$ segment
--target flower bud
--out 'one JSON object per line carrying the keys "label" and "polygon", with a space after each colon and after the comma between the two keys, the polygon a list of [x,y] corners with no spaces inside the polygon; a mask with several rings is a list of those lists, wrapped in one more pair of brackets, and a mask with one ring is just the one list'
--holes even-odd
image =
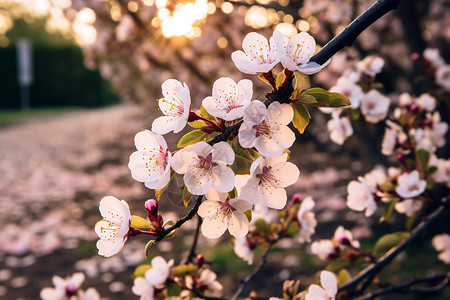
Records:
{"label": "flower bud", "polygon": [[417,113],[419,109],[419,108],[418,104],[414,103],[412,103],[410,107],[411,112],[413,113]]}
{"label": "flower bud", "polygon": [[296,194],[292,197],[292,201],[291,199],[293,205],[298,204],[296,203],[301,203],[302,199],[301,195],[297,193],[298,194]]}
{"label": "flower bud", "polygon": [[145,208],[146,208],[148,213],[148,217],[151,223],[156,222],[157,222],[158,216],[158,205],[156,200],[150,199],[145,202]]}
{"label": "flower bud", "polygon": [[202,267],[205,261],[205,259],[203,255],[199,254],[198,254],[196,259],[197,263],[197,267],[200,268]]}

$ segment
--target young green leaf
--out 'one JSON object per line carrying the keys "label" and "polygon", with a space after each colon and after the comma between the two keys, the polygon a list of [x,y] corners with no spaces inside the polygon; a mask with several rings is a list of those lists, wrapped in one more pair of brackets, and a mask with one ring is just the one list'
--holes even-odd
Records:
{"label": "young green leaf", "polygon": [[186,185],[183,190],[183,194],[182,197],[184,205],[187,207],[189,203],[193,196],[187,189]]}
{"label": "young green leaf", "polygon": [[143,218],[136,215],[132,215],[131,218],[131,222],[130,226],[136,228],[147,229],[151,228],[150,224]]}
{"label": "young green leaf", "polygon": [[309,123],[311,117],[308,111],[304,105],[300,103],[296,102],[294,103],[290,103],[291,107],[292,107],[294,112],[294,116],[292,122],[295,128],[302,134]]}
{"label": "young green leaf", "polygon": [[339,107],[351,105],[351,103],[349,99],[343,95],[339,93],[331,92],[329,92],[321,88],[312,88],[303,92],[302,95],[310,95],[315,97],[318,103],[314,104],[310,104],[311,106],[322,107]]}
{"label": "young green leaf", "polygon": [[373,253],[377,255],[383,253],[396,246],[405,240],[410,236],[410,232],[394,232],[396,233],[387,234],[381,237],[376,243],[373,250]]}
{"label": "young green leaf", "polygon": [[210,139],[210,135],[200,130],[193,130],[182,137],[178,143],[177,147],[179,148],[183,148],[190,145],[195,144],[199,142],[208,140]]}
{"label": "young green leaf", "polygon": [[300,93],[305,90],[309,89],[311,86],[309,78],[309,76],[300,72],[296,71],[294,71],[295,81],[294,91],[299,91]]}
{"label": "young green leaf", "polygon": [[418,166],[418,167],[421,171],[425,171],[428,169],[428,165],[430,157],[430,153],[427,151],[423,149],[420,149],[416,151],[416,159]]}
{"label": "young green leaf", "polygon": [[214,122],[217,122],[218,120],[217,118],[209,114],[206,109],[202,106],[200,108],[200,112],[201,116],[203,116],[205,118]]}
{"label": "young green leaf", "polygon": [[133,278],[142,277],[144,277],[146,272],[150,269],[151,269],[151,265],[147,264],[142,264],[144,265],[139,265],[135,270],[133,274]]}

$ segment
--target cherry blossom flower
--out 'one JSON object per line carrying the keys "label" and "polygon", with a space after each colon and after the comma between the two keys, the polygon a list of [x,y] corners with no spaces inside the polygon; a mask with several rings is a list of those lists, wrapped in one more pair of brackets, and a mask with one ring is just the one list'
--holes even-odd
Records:
{"label": "cherry blossom flower", "polygon": [[334,300],[336,296],[338,290],[337,283],[337,279],[335,275],[331,272],[327,271],[322,271],[320,275],[321,287],[315,284],[309,286],[308,292],[305,296],[305,300]]}
{"label": "cherry blossom flower", "polygon": [[408,137],[401,126],[395,123],[390,120],[386,120],[387,127],[386,127],[382,142],[382,147],[381,152],[385,155],[391,155],[399,148],[401,144],[405,143],[407,141]]}
{"label": "cherry blossom flower", "polygon": [[433,173],[432,172],[431,177],[435,182],[445,184],[449,187],[450,187],[450,159],[446,159],[448,160],[437,158],[434,154],[430,159],[429,166],[434,166],[438,169]]}
{"label": "cherry blossom flower", "polygon": [[161,288],[169,277],[173,264],[173,260],[166,262],[164,258],[160,256],[157,256],[152,259],[151,264],[152,268],[148,270],[145,274],[145,278],[150,284],[156,288]]}
{"label": "cherry blossom flower", "polygon": [[168,149],[165,139],[160,135],[158,135],[148,130],[144,130],[136,134],[135,139],[135,144],[138,151],[131,154],[128,166],[134,179],[140,182],[144,182],[146,187],[153,189],[160,189],[166,186],[170,179],[170,165],[172,156]]}
{"label": "cherry blossom flower", "polygon": [[290,39],[283,35],[280,31],[276,30],[272,36],[277,47],[281,62],[283,67],[291,71],[298,71],[308,75],[317,73],[327,65],[330,61],[330,60],[321,66],[315,62],[310,61],[310,58],[314,55],[316,48],[316,42],[312,36],[305,32],[298,33]]}
{"label": "cherry blossom flower", "polygon": [[96,224],[95,231],[100,238],[100,239],[97,243],[97,247],[99,250],[99,255],[109,257],[119,252],[123,247],[128,238],[128,234],[130,229],[131,219],[131,214],[127,203],[123,200],[119,200],[112,196],[105,196],[100,202],[99,209],[103,219]]}
{"label": "cherry blossom flower", "polygon": [[255,147],[263,156],[278,156],[282,154],[285,149],[290,147],[295,140],[295,133],[287,126],[291,121],[293,117],[293,109],[287,104],[281,104],[278,102],[274,102],[267,108],[261,101],[255,100],[250,103],[244,111],[243,120],[244,121],[239,130],[238,136],[241,146],[245,148],[250,148]]}
{"label": "cherry blossom flower", "polygon": [[361,105],[360,106],[361,112],[364,116],[367,122],[376,123],[386,118],[388,111],[390,103],[390,99],[374,89],[365,94],[361,101]]}
{"label": "cherry blossom flower", "polygon": [[165,98],[159,99],[159,108],[165,116],[159,117],[154,120],[152,124],[152,131],[158,134],[165,134],[171,131],[178,133],[185,127],[190,113],[191,101],[189,88],[185,84],[173,79],[167,79],[162,85],[162,93]]}
{"label": "cherry blossom flower", "polygon": [[361,100],[362,99],[364,94],[362,89],[359,85],[355,84],[355,82],[347,77],[340,77],[337,82],[336,85],[332,86],[329,90],[331,92],[335,92],[340,93],[347,97],[350,100],[351,104],[348,108],[355,109],[359,107]]}
{"label": "cherry blossom flower", "polygon": [[432,243],[433,247],[437,250],[436,251],[442,252],[438,255],[438,258],[447,264],[450,264],[450,235],[443,233],[443,234],[437,235],[432,239]]}
{"label": "cherry blossom flower", "polygon": [[437,147],[441,147],[444,146],[446,141],[445,136],[448,130],[448,124],[445,122],[441,122],[441,118],[440,114],[437,111],[432,114],[427,114],[427,119],[431,124],[431,126],[429,126],[425,127],[425,133],[426,137],[430,140],[433,145]]}
{"label": "cherry blossom flower", "polygon": [[379,73],[380,73],[384,65],[384,60],[380,57],[374,55],[370,55],[365,58],[357,63],[357,69],[362,73],[369,76],[374,76]]}
{"label": "cherry blossom flower", "polygon": [[440,67],[440,66],[445,64],[444,60],[443,59],[440,55],[439,50],[435,48],[426,48],[424,52],[423,53],[424,58],[427,60],[436,68]]}
{"label": "cherry blossom flower", "polygon": [[251,209],[251,204],[244,200],[242,200],[238,197],[231,199],[230,200],[227,193],[221,193],[212,188],[205,195],[207,200],[200,205],[198,213],[203,219],[203,222],[201,227],[202,233],[206,238],[214,239],[219,237],[228,229],[231,235],[239,237],[244,237],[248,232],[249,222],[244,212]]}
{"label": "cherry blossom flower", "polygon": [[235,158],[235,154],[230,145],[225,142],[220,142],[212,146],[208,145],[205,141],[192,145],[190,145],[176,153],[172,159],[172,167],[174,171],[180,174],[184,174],[184,182],[189,192],[195,195],[204,195],[212,186],[220,192],[227,192],[233,189],[235,182],[235,177],[233,172],[227,165],[232,164]]}
{"label": "cherry blossom flower", "polygon": [[[242,47],[244,51],[239,50],[232,53],[232,59],[238,69],[242,72],[248,74],[266,73],[272,70],[277,63],[280,62],[279,54],[275,45],[273,36],[270,38],[269,43],[265,37],[255,32],[251,32],[246,35],[243,41]],[[270,42],[270,48],[268,47]]]}
{"label": "cherry blossom flower", "polygon": [[88,290],[84,291],[80,289],[81,285],[85,278],[84,273],[78,272],[64,279],[58,276],[53,276],[52,280],[54,288],[47,287],[41,290],[40,294],[41,300],[66,300],[73,299],[73,295],[77,297],[76,299],[83,300],[99,300],[100,296],[97,291],[93,288],[89,288]]}
{"label": "cherry blossom flower", "polygon": [[443,65],[439,67],[436,72],[436,83],[442,87],[447,91],[450,91],[450,65]]}
{"label": "cherry blossom flower", "polygon": [[295,183],[298,179],[300,172],[296,165],[287,161],[287,154],[285,153],[280,156],[264,158],[260,157],[253,162],[250,169],[250,173],[251,177],[243,188],[241,198],[253,203],[261,201],[270,208],[281,209],[286,205],[287,195],[284,188]]}
{"label": "cherry blossom flower", "polygon": [[410,199],[406,199],[402,201],[395,203],[394,209],[395,207],[395,209],[398,213],[405,214],[409,217],[413,216],[414,214],[422,208],[423,204],[423,202],[416,200]]}
{"label": "cherry blossom flower", "polygon": [[364,178],[358,176],[358,181],[351,181],[347,187],[348,196],[347,199],[347,205],[350,209],[358,211],[365,211],[365,216],[368,217],[372,215],[376,211],[377,207],[375,200],[374,194],[376,193],[376,189],[368,184]]}
{"label": "cherry blossom flower", "polygon": [[142,277],[138,277],[134,279],[134,282],[132,287],[132,291],[135,295],[140,296],[140,300],[153,300],[155,297],[155,290],[154,286],[149,283],[145,278]]}
{"label": "cherry blossom flower", "polygon": [[315,204],[314,200],[310,197],[306,197],[302,202],[299,210],[297,214],[297,220],[299,221],[300,225],[299,239],[301,243],[307,242],[311,242],[311,237],[315,232],[315,228],[317,225],[317,221],[314,213],[312,210]]}
{"label": "cherry blossom flower", "polygon": [[345,140],[353,134],[353,129],[349,120],[349,119],[344,117],[342,118],[339,117],[339,113],[335,110],[332,114],[332,119],[328,120],[327,127],[330,134],[330,139],[334,142],[339,145],[343,144]]}
{"label": "cherry blossom flower", "polygon": [[400,175],[397,180],[398,184],[395,191],[401,197],[406,199],[413,198],[419,195],[425,191],[427,184],[425,180],[421,180],[419,172],[415,169],[414,171]]}
{"label": "cherry blossom flower", "polygon": [[241,258],[245,261],[250,265],[252,265],[253,264],[254,254],[249,245],[247,238],[243,237],[235,237],[234,242],[234,251],[237,256]]}
{"label": "cherry blossom flower", "polygon": [[426,93],[422,94],[415,100],[420,108],[426,111],[431,112],[436,108],[436,99],[430,95]]}
{"label": "cherry blossom flower", "polygon": [[205,290],[207,295],[220,295],[223,289],[223,286],[216,280],[217,276],[212,270],[208,269],[205,269],[201,271],[200,276],[197,283],[197,289],[202,291]]}
{"label": "cherry blossom flower", "polygon": [[212,96],[207,97],[203,100],[202,104],[209,114],[227,121],[232,121],[242,117],[243,115],[245,106],[250,103],[253,91],[252,89],[253,83],[247,79],[240,80],[238,84],[230,78],[224,77],[215,81],[212,92]]}
{"label": "cherry blossom flower", "polygon": [[314,241],[311,245],[311,252],[315,255],[317,255],[321,260],[326,261],[330,256],[332,254],[335,252],[335,247],[332,241],[327,239],[323,239],[318,241]]}
{"label": "cherry blossom flower", "polygon": [[341,250],[344,250],[346,245],[347,247],[349,244],[352,248],[359,249],[360,247],[360,242],[353,238],[353,235],[351,231],[344,229],[344,227],[343,226],[339,226],[336,230],[334,234],[333,239],[337,245]]}

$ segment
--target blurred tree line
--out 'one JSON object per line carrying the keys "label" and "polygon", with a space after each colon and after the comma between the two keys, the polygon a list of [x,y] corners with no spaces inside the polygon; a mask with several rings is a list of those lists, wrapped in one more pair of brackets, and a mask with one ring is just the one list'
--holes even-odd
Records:
{"label": "blurred tree line", "polygon": [[32,42],[33,70],[34,81],[30,88],[31,107],[66,106],[97,107],[117,103],[118,101],[109,81],[103,79],[97,70],[90,70],[84,67],[82,50],[72,40],[64,38],[61,34],[55,33],[50,34],[45,29],[45,20],[36,20],[31,24],[21,19],[15,19],[13,28],[6,35],[9,41],[9,46],[0,49],[0,105],[0,109],[16,109],[20,107],[20,90],[18,79],[16,41],[21,38],[27,38]]}

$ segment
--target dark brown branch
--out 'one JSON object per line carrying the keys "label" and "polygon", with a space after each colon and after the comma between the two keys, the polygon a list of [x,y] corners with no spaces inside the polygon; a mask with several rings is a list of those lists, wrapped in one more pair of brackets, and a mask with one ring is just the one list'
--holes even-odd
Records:
{"label": "dark brown branch", "polygon": [[195,216],[202,201],[202,196],[198,196],[198,197],[193,207],[188,213],[187,215],[177,221],[175,224],[168,228],[163,231],[156,236],[155,241],[156,242],[160,241],[166,236],[174,230],[180,227],[187,221],[191,219]]}
{"label": "dark brown branch", "polygon": [[192,262],[196,256],[196,250],[200,228],[202,223],[202,219],[198,214],[197,216],[197,221],[198,221],[196,229],[194,233],[194,239],[191,248],[190,252],[186,260],[188,262],[186,263]]}
{"label": "dark brown branch", "polygon": [[268,247],[264,253],[259,264],[241,283],[238,289],[235,293],[231,299],[232,300],[237,300],[247,285],[261,270],[265,264],[267,260],[267,258],[272,246],[279,240],[278,239],[270,241]]}
{"label": "dark brown branch", "polygon": [[351,46],[359,34],[376,21],[388,12],[396,8],[401,0],[379,0],[371,6],[334,38],[329,42],[310,59],[312,61],[322,65],[327,61],[335,54],[346,46]]}
{"label": "dark brown branch", "polygon": [[[445,274],[440,274],[428,277],[422,278],[416,278],[408,282],[402,284],[389,286],[389,287],[380,291],[371,294],[362,298],[365,300],[372,300],[385,295],[393,293],[400,293],[405,294],[409,293],[418,294],[429,294],[438,293],[442,291],[446,287],[450,284],[450,273]],[[432,287],[426,288],[411,288],[420,284],[426,284]]]}
{"label": "dark brown branch", "polygon": [[[414,229],[409,237],[397,247],[393,248],[380,258],[378,262],[369,266],[365,269],[356,277],[352,280],[344,284],[339,287],[339,292],[346,290],[351,290],[357,286],[360,283],[367,278],[371,277],[375,274],[377,274],[386,266],[414,240],[433,222],[441,216],[445,212],[446,206],[440,206]],[[361,294],[364,290],[360,290]]]}

